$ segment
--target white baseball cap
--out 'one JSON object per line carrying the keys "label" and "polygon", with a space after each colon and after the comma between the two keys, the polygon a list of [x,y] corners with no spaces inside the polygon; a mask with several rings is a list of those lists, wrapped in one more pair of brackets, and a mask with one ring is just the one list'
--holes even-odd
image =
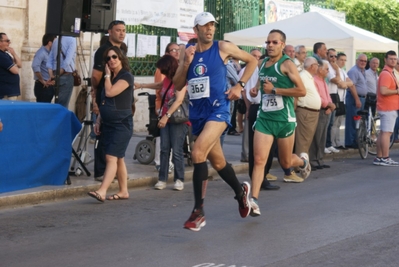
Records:
{"label": "white baseball cap", "polygon": [[210,22],[217,22],[212,14],[208,12],[201,12],[203,13],[199,13],[195,18],[194,22],[194,26],[198,25],[202,26]]}

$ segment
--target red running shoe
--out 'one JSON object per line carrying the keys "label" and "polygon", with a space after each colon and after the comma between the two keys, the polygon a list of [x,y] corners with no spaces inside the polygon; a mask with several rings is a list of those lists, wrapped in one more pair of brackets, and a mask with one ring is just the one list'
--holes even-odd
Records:
{"label": "red running shoe", "polygon": [[198,231],[207,224],[206,223],[206,222],[204,214],[202,210],[198,210],[198,209],[193,211],[189,219],[185,222],[184,227],[185,228],[194,231]]}
{"label": "red running shoe", "polygon": [[235,199],[238,201],[239,205],[239,212],[242,218],[246,218],[249,214],[251,210],[251,208],[249,204],[249,199],[250,185],[248,182],[244,182],[243,184],[242,182],[243,193],[242,197],[239,199],[236,195]]}

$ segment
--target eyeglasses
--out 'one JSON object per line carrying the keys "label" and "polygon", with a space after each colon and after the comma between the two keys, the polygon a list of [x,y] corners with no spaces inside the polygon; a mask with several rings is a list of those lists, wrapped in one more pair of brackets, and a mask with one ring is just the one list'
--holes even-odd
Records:
{"label": "eyeglasses", "polygon": [[310,65],[313,66],[314,65],[319,66],[319,64],[318,63],[314,63]]}
{"label": "eyeglasses", "polygon": [[328,57],[333,58],[337,58],[337,56],[335,55],[331,55]]}
{"label": "eyeglasses", "polygon": [[10,43],[12,41],[9,39],[5,40],[2,40],[0,41]]}
{"label": "eyeglasses", "polygon": [[171,49],[170,48],[169,53],[174,52],[179,52],[179,49]]}
{"label": "eyeglasses", "polygon": [[107,56],[106,58],[106,62],[110,61],[111,59],[111,58],[115,60],[119,57],[115,54],[111,56]]}
{"label": "eyeglasses", "polygon": [[273,44],[274,45],[278,45],[278,44],[283,42],[280,41],[266,41],[265,44],[268,45]]}
{"label": "eyeglasses", "polygon": [[362,63],[367,63],[367,60],[363,60],[359,59],[357,60]]}

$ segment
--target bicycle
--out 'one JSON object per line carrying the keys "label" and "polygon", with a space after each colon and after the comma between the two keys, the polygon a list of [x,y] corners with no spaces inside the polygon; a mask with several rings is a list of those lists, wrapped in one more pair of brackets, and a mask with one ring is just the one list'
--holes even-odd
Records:
{"label": "bicycle", "polygon": [[[368,154],[373,155],[377,155],[377,142],[378,136],[380,132],[380,119],[378,115],[372,116],[372,106],[376,106],[376,94],[368,93],[366,97],[365,108],[364,110],[359,110],[357,113],[358,117],[355,117],[357,133],[357,141],[359,153],[362,159],[366,159]],[[393,139],[391,139],[389,148],[393,147]]]}

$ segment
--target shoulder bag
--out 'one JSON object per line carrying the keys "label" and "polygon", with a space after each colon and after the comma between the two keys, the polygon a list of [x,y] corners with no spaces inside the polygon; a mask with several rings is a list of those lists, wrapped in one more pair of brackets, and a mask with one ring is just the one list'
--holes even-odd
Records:
{"label": "shoulder bag", "polygon": [[[178,124],[187,122],[189,119],[189,103],[190,103],[187,92],[186,91],[182,104],[172,113],[170,119],[169,117],[169,122],[174,124]],[[176,95],[170,99],[168,103],[168,108],[170,108],[176,100]]]}

